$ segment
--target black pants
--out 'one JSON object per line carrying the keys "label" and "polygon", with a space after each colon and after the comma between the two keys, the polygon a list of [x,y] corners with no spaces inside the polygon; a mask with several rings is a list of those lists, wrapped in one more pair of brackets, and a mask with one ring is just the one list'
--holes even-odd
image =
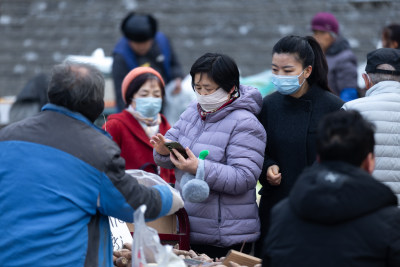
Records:
{"label": "black pants", "polygon": [[[228,247],[219,247],[208,245],[191,245],[191,249],[197,253],[197,254],[201,254],[203,253],[207,255],[211,258],[218,258],[225,257],[229,251],[229,250],[233,250],[240,251],[242,247],[242,244],[238,244]],[[246,243],[243,248],[242,252],[247,254],[251,254],[250,253],[252,249],[252,243]]]}

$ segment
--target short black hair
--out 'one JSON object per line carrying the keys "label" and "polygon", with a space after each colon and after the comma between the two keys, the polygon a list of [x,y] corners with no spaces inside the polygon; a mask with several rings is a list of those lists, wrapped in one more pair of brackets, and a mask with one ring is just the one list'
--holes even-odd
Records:
{"label": "short black hair", "polygon": [[239,71],[236,62],[230,57],[226,55],[217,53],[206,53],[196,60],[192,66],[190,72],[192,79],[192,86],[194,89],[195,83],[195,74],[200,73],[205,73],[217,84],[224,90],[229,93],[233,87],[239,88],[240,83],[239,80]]}
{"label": "short black hair", "polygon": [[72,111],[80,113],[86,117],[91,121],[94,122],[102,112],[104,108],[104,90],[105,84],[103,75],[97,68],[89,64],[66,62],[55,66],[53,68],[48,91],[48,98],[50,103],[64,107]]}
{"label": "short black hair", "polygon": [[339,110],[325,116],[319,124],[317,132],[317,153],[319,156],[321,162],[326,161],[341,161],[349,163],[356,166],[360,166],[369,153],[373,153],[375,142],[374,138],[375,126],[370,122],[364,119],[358,111],[354,110]]}

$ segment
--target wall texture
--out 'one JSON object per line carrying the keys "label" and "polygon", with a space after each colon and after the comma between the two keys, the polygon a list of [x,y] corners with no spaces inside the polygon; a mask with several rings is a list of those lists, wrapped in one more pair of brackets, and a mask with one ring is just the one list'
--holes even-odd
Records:
{"label": "wall texture", "polygon": [[0,0],[0,96],[17,94],[29,78],[40,72],[49,72],[51,66],[62,61],[68,55],[89,55],[97,48],[103,48],[106,55],[110,55],[114,44],[120,36],[119,23],[128,11],[152,12],[158,20],[160,29],[170,37],[186,73],[195,59],[205,52],[223,52],[235,58],[244,76],[258,73],[268,68],[270,64],[272,46],[281,37],[288,34],[303,35],[310,34],[310,20],[315,13],[321,11],[332,11],[339,20],[342,34],[349,40],[360,62],[365,61],[365,54],[376,47],[380,37],[380,31],[384,25],[395,22],[400,23],[400,0],[245,0],[210,0],[204,1],[182,0],[19,0]]}

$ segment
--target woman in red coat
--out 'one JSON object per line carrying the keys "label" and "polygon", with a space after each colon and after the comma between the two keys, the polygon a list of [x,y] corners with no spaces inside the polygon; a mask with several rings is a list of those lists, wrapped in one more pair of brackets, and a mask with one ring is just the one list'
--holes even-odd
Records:
{"label": "woman in red coat", "polygon": [[115,114],[109,116],[107,122],[103,125],[103,129],[110,133],[114,141],[118,144],[121,149],[121,156],[126,160],[126,169],[141,169],[150,172],[159,174],[167,183],[175,183],[175,178],[173,170],[159,168],[155,163],[153,157],[153,147],[150,142],[150,138],[157,133],[165,134],[170,127],[169,123],[164,116],[160,113],[162,106],[162,101],[165,95],[164,86],[164,82],[160,74],[150,67],[138,67],[129,72],[126,76],[123,81],[121,90],[123,99],[125,103],[125,108],[122,112]]}

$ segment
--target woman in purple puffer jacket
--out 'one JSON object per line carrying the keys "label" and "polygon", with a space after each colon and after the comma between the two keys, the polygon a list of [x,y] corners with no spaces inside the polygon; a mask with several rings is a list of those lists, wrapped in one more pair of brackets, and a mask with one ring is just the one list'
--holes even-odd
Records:
{"label": "woman in purple puffer jacket", "polygon": [[[250,252],[252,243],[260,236],[260,226],[256,201],[256,186],[262,167],[266,142],[266,134],[264,128],[255,116],[261,111],[262,97],[256,88],[239,84],[239,72],[236,64],[228,55],[208,53],[196,60],[191,69],[192,82],[197,98],[197,102],[193,102],[181,116],[178,122],[166,133],[165,137],[160,134],[153,136],[151,141],[154,146],[154,158],[156,163],[165,168],[175,168],[176,186],[180,190],[179,182],[185,172],[196,174],[199,161],[197,157],[202,150],[209,150],[209,154],[204,163],[205,181],[211,190],[209,196],[204,202],[198,203],[185,202],[185,208],[189,215],[191,248],[199,253],[205,253],[211,257],[218,257],[225,256],[230,249],[240,250],[243,243],[246,243],[243,253]],[[186,159],[175,150],[171,153],[164,144],[168,140],[177,141],[184,146],[189,157]]]}

